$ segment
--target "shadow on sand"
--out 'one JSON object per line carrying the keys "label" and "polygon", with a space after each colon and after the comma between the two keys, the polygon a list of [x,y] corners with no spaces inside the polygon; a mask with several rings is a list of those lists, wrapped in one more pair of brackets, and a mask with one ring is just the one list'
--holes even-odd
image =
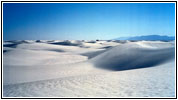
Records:
{"label": "shadow on sand", "polygon": [[24,40],[19,41],[13,40],[15,41],[7,41],[5,42],[10,42],[12,44],[3,44],[3,47],[7,47],[16,48],[17,46],[18,45],[24,43],[30,43]]}
{"label": "shadow on sand", "polygon": [[72,43],[69,41],[63,41],[65,42],[60,42],[48,43],[51,44],[58,45],[71,46],[79,46],[81,44],[79,43]]}
{"label": "shadow on sand", "polygon": [[130,49],[129,51],[123,52],[119,54],[109,54],[111,53],[115,53],[111,50],[110,52],[106,52],[98,56],[97,56],[91,60],[94,65],[99,68],[115,71],[119,71],[135,69],[151,67],[153,67],[157,65],[161,64],[175,58],[175,52],[174,48],[168,48],[166,49],[153,50],[139,49]]}

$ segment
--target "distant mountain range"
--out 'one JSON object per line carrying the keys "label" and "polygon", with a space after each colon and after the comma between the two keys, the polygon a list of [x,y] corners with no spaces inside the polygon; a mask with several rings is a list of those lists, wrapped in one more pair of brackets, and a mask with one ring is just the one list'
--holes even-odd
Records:
{"label": "distant mountain range", "polygon": [[128,37],[122,37],[114,39],[115,40],[175,40],[175,37],[173,36],[167,36],[153,35],[145,35],[147,36],[142,36]]}

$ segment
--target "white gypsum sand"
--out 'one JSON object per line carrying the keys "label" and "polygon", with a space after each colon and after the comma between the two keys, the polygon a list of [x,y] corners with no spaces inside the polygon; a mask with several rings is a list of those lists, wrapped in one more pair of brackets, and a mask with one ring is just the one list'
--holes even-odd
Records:
{"label": "white gypsum sand", "polygon": [[26,40],[24,41],[4,41],[3,54],[3,96],[6,97],[175,97],[175,46],[174,41],[167,42],[159,41],[138,41],[134,42],[128,41],[71,41],[40,41]]}

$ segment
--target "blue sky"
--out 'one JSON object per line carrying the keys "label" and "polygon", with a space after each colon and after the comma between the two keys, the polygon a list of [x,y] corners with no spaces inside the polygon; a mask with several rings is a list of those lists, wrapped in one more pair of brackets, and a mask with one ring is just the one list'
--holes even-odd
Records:
{"label": "blue sky", "polygon": [[84,40],[107,39],[111,39],[119,37],[131,36],[150,35],[156,34],[157,35],[162,35],[175,36],[175,3],[3,3],[3,36],[4,40],[34,40],[38,39],[47,40],[64,40],[68,39],[73,40]]}

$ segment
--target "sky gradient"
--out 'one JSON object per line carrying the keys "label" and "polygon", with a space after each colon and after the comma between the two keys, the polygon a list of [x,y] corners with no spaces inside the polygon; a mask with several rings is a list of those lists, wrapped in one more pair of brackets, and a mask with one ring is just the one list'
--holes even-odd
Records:
{"label": "sky gradient", "polygon": [[36,39],[45,40],[85,40],[106,39],[112,39],[120,37],[134,36],[149,35],[162,35],[175,36],[175,3],[3,3],[3,36],[4,40],[38,40]]}

